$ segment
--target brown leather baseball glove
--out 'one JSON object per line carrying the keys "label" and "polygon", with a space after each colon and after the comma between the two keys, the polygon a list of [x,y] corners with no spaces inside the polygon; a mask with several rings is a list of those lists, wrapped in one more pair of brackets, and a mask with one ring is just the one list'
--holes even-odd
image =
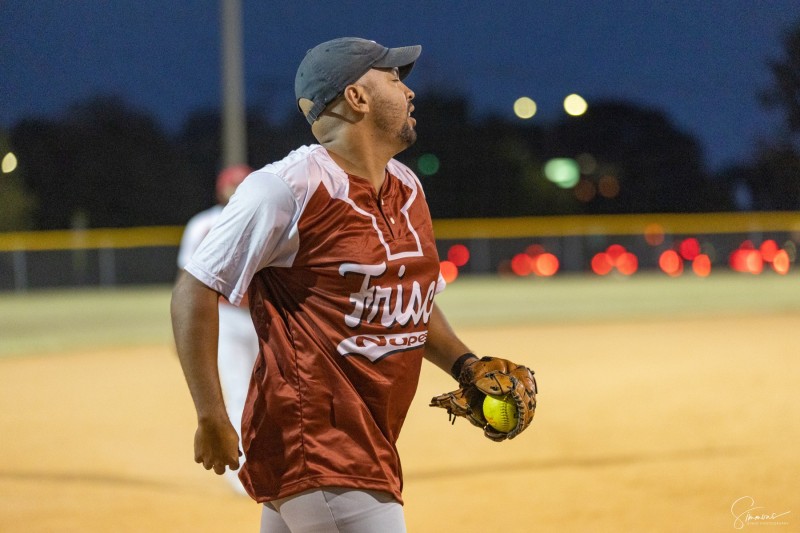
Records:
{"label": "brown leather baseball glove", "polygon": [[[484,357],[480,359],[475,358],[465,362],[458,376],[459,389],[432,398],[430,406],[445,408],[454,424],[456,417],[464,417],[474,425],[483,429],[486,437],[497,442],[514,438],[529,426],[533,419],[536,407],[537,386],[533,371],[528,368],[500,358]],[[483,413],[483,402],[486,395],[505,396],[513,399],[517,407],[518,417],[516,426],[507,433],[498,431],[487,423]]]}

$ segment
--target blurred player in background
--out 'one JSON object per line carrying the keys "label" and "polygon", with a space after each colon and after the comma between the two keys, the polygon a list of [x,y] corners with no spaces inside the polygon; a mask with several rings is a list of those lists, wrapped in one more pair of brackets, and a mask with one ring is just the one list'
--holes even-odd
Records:
{"label": "blurred player in background", "polygon": [[[247,297],[238,306],[231,304],[224,298],[219,298],[219,326],[218,357],[219,377],[221,384],[227,413],[241,440],[241,420],[254,362],[258,353],[258,341],[249,311]],[[188,264],[194,252],[217,221],[223,209],[241,182],[253,171],[248,165],[236,165],[223,169],[218,175],[216,181],[216,198],[218,203],[210,208],[197,214],[189,220],[183,234],[178,255],[178,266],[181,270]],[[236,472],[229,469],[224,475],[236,492],[247,495]]]}

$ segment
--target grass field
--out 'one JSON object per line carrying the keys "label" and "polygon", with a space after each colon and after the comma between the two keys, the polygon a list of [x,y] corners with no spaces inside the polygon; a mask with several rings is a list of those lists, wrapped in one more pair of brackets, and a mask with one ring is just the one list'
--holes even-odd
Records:
{"label": "grass field", "polygon": [[[643,274],[628,278],[569,277],[528,279],[486,277],[461,278],[436,299],[454,326],[460,326],[589,322],[630,319],[660,319],[800,312],[800,277],[795,272],[792,276],[765,275],[719,274],[706,278],[687,276],[673,280],[661,274]],[[98,289],[94,288],[66,291],[40,291],[0,294],[0,357],[9,355],[55,353],[77,349],[124,346],[137,346],[172,342],[169,315],[170,286],[145,288]]]}
{"label": "grass field", "polygon": [[[800,407],[796,393],[800,372],[797,332],[800,328],[800,278],[795,271],[786,277],[717,274],[705,279],[640,274],[631,278],[459,279],[437,300],[465,341],[478,352],[506,356],[535,368],[541,388],[539,412],[532,428],[513,442],[491,443],[465,422],[449,426],[446,414],[426,407],[429,397],[454,387],[452,380],[426,363],[418,392],[398,445],[404,458],[406,515],[410,532],[647,531],[799,531]],[[257,531],[259,506],[230,493],[225,483],[192,462],[193,409],[171,345],[168,313],[169,287],[141,289],[61,291],[0,296],[0,532],[101,531],[196,532]]]}

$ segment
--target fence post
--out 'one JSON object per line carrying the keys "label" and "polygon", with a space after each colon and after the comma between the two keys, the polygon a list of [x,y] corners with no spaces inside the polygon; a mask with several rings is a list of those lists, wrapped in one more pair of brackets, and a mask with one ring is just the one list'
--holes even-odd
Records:
{"label": "fence post", "polygon": [[12,253],[12,257],[13,265],[15,290],[18,292],[22,292],[26,291],[28,287],[27,266],[27,259],[25,250],[14,250]]}
{"label": "fence post", "polygon": [[99,280],[101,286],[112,286],[116,284],[115,265],[115,256],[114,249],[109,247],[104,248],[99,248],[98,252],[99,270]]}

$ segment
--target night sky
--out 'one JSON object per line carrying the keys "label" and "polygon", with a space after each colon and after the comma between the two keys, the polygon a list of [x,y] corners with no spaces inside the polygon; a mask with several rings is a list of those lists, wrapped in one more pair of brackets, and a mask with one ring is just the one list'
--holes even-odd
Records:
{"label": "night sky", "polygon": [[[424,51],[408,83],[422,99],[432,88],[466,96],[476,117],[494,114],[516,120],[511,107],[518,96],[529,96],[537,102],[539,111],[532,121],[549,122],[563,115],[562,99],[570,93],[580,93],[588,102],[616,98],[661,110],[678,126],[700,140],[711,171],[751,156],[756,140],[779,135],[780,115],[761,108],[757,94],[771,83],[766,61],[782,57],[781,34],[800,17],[798,0],[725,0],[717,2],[676,1],[653,3],[639,0],[510,2],[434,1],[378,2],[265,1],[243,0],[246,93],[248,106],[264,108],[271,120],[283,120],[293,108],[293,83],[295,68],[307,49],[323,40],[346,35],[366,37],[390,46],[421,44]],[[169,132],[177,131],[190,112],[220,105],[218,1],[165,2],[161,0],[111,1],[86,0],[58,1],[3,0],[0,4],[0,127],[8,128],[24,117],[56,117],[72,103],[96,95],[119,95],[132,106],[154,116]]]}

